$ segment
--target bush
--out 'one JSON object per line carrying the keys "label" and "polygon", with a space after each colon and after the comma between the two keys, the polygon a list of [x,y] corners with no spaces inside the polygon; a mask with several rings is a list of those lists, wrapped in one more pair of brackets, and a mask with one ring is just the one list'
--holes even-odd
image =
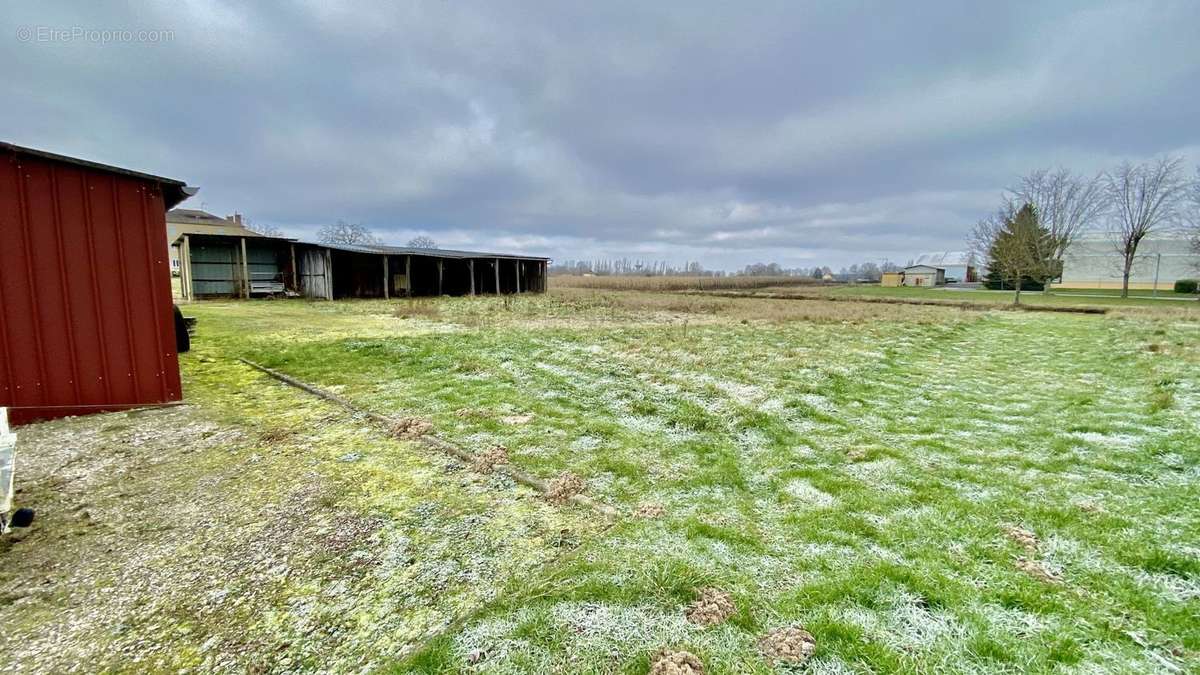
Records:
{"label": "bush", "polygon": [[1174,284],[1174,293],[1192,294],[1196,294],[1200,288],[1200,280],[1194,279],[1179,279]]}
{"label": "bush", "polygon": [[[998,275],[990,274],[985,279],[983,284],[986,289],[993,290],[1015,290],[1015,285],[1011,282],[1003,280]],[[1044,288],[1043,284],[1025,276],[1022,281],[1021,287],[1023,291],[1042,291]]]}

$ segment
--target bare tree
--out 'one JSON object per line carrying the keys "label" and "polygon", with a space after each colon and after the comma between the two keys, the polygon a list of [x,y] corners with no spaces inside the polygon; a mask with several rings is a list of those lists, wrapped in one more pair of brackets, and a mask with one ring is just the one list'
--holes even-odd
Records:
{"label": "bare tree", "polygon": [[968,256],[976,260],[987,260],[990,251],[999,233],[1003,229],[1005,222],[1014,216],[1017,210],[1015,205],[1007,195],[1003,204],[996,212],[980,219],[968,234],[967,242]]}
{"label": "bare tree", "polygon": [[419,235],[409,240],[407,246],[411,248],[430,249],[437,249],[438,247],[437,242],[430,237],[423,235]]}
{"label": "bare tree", "polygon": [[1136,258],[1138,246],[1143,239],[1170,226],[1180,218],[1189,183],[1181,173],[1182,159],[1165,156],[1152,162],[1137,165],[1126,162],[1104,175],[1106,191],[1112,206],[1111,229],[1110,234],[1114,248],[1122,260],[1122,297],[1128,297],[1129,278]]}
{"label": "bare tree", "polygon": [[330,244],[376,244],[380,242],[364,225],[356,223],[348,223],[339,219],[335,224],[321,227],[317,233],[317,237],[320,242]]}
{"label": "bare tree", "polygon": [[276,226],[251,222],[249,218],[244,218],[244,226],[249,230],[257,234],[269,237],[281,237],[285,236],[282,230]]}
{"label": "bare tree", "polygon": [[1052,256],[1060,265],[1068,249],[1086,229],[1108,210],[1108,199],[1102,175],[1098,175],[1090,179],[1064,168],[1054,170],[1038,169],[1021,178],[1016,186],[1009,188],[1010,200],[1016,203],[1030,203],[1036,208],[1040,223],[1049,233],[1053,249]]}
{"label": "bare tree", "polygon": [[[1200,166],[1197,166],[1195,178],[1192,182],[1190,189],[1190,203],[1187,220],[1187,227],[1192,251],[1195,255],[1200,256]],[[1200,259],[1195,263],[1196,271],[1200,273]]]}

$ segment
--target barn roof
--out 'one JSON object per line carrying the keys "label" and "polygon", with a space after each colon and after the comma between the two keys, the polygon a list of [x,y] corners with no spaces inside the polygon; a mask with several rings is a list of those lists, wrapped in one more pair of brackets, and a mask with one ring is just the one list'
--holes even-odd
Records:
{"label": "barn roof", "polygon": [[385,255],[415,255],[435,257],[461,259],[476,258],[496,258],[543,261],[550,261],[548,257],[531,256],[515,254],[472,251],[437,248],[426,248],[394,246],[378,244],[332,244],[312,242],[299,242],[317,246],[322,246],[337,250],[361,253]]}
{"label": "barn roof", "polygon": [[913,261],[913,265],[926,265],[938,267],[955,266],[972,266],[976,265],[974,258],[969,252],[959,251],[942,251],[940,252],[928,252],[920,255]]}
{"label": "barn roof", "polygon": [[[334,244],[308,241],[285,237],[265,235],[248,231],[244,234],[216,233],[189,233],[193,236],[203,236],[213,238],[227,237],[232,239],[247,238],[267,239],[290,242],[303,245],[355,253],[378,255],[412,255],[452,259],[493,258],[516,260],[547,261],[551,258],[507,253],[484,252],[437,248],[406,247],[377,244]],[[180,233],[172,243],[177,245],[182,239],[184,233]]]}

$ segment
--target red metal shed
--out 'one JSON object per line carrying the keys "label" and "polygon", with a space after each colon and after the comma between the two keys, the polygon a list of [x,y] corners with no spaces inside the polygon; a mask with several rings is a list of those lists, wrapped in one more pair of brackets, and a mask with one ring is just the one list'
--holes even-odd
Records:
{"label": "red metal shed", "polygon": [[15,423],[181,400],[182,394],[175,340],[164,212],[195,192],[182,182],[0,142],[0,406],[10,406],[10,419]]}

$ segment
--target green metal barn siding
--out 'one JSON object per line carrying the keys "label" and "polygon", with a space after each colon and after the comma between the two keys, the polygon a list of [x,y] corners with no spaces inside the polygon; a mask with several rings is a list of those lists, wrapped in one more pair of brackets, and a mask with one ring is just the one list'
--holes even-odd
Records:
{"label": "green metal barn siding", "polygon": [[224,295],[234,295],[238,293],[240,274],[237,263],[238,258],[236,246],[233,244],[208,242],[191,244],[192,289],[195,296]]}
{"label": "green metal barn siding", "polygon": [[251,279],[257,281],[272,281],[281,279],[281,271],[277,252],[273,246],[265,246],[249,238],[246,243],[247,247],[246,252],[248,271]]}

